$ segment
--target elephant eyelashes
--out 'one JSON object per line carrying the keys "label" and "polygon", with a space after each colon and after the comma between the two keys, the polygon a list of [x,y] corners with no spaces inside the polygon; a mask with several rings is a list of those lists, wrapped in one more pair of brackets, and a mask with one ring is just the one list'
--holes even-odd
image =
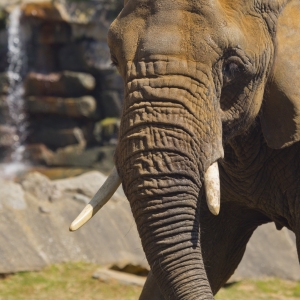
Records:
{"label": "elephant eyelashes", "polygon": [[112,53],[111,56],[111,65],[117,67],[118,67],[118,62],[116,58]]}
{"label": "elephant eyelashes", "polygon": [[232,83],[235,78],[242,72],[242,67],[238,62],[231,60],[229,60],[225,62],[225,63],[222,70],[223,76],[223,86],[226,86]]}

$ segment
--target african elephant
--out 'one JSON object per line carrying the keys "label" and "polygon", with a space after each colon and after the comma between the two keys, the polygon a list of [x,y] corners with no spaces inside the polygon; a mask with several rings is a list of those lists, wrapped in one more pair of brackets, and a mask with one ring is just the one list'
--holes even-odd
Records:
{"label": "african elephant", "polygon": [[116,167],[107,183],[73,224],[70,230],[75,230],[94,214],[106,202],[113,191],[121,182],[132,209],[144,250],[152,272],[149,276],[140,299],[212,299],[214,295],[233,273],[241,260],[247,243],[253,232],[259,225],[273,221],[279,230],[285,226],[295,232],[299,254],[300,245],[300,99],[300,2],[296,0],[125,0],[124,8],[109,29],[108,39],[112,60],[123,77],[125,85],[125,98],[118,144],[115,157]]}

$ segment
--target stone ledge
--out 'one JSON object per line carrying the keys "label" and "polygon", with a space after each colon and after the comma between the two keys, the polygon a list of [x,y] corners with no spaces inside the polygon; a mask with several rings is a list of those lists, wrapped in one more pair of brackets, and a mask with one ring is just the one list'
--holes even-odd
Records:
{"label": "stone ledge", "polygon": [[48,97],[38,96],[31,96],[26,98],[26,105],[27,111],[31,114],[37,114],[41,113],[50,114],[55,114],[60,115],[77,118],[82,117],[96,117],[96,100],[91,96],[86,96],[75,98]]}
{"label": "stone ledge", "polygon": [[24,83],[26,95],[35,96],[48,96],[71,97],[76,97],[86,95],[91,93],[94,89],[96,85],[95,79],[92,75],[85,73],[79,72],[63,71],[65,72],[57,73],[43,74],[31,72],[27,76]]}

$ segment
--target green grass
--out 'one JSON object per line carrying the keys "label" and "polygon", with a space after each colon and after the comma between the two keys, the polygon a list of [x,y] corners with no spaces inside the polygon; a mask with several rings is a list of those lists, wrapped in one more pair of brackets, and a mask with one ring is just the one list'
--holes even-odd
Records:
{"label": "green grass", "polygon": [[[98,280],[92,279],[92,275],[99,266],[93,264],[83,263],[68,263],[50,266],[39,272],[23,272],[0,279],[0,300],[78,300],[76,299],[85,300],[137,300],[142,288],[117,284],[116,282],[104,283]],[[221,289],[216,297],[217,300],[235,300],[239,299],[244,300],[289,300],[300,299],[300,283],[285,281],[277,279],[266,279],[257,281],[249,280],[230,285],[229,287]]]}
{"label": "green grass", "polygon": [[50,266],[39,272],[23,272],[12,275],[4,279],[0,280],[0,299],[5,300],[74,300],[78,299],[83,300],[92,300],[96,299],[103,300],[120,300],[124,299],[129,300],[137,300],[142,288],[115,284],[117,283],[103,283],[98,280],[92,279],[92,275],[99,266],[86,263],[67,263]]}
{"label": "green grass", "polygon": [[227,288],[222,288],[216,297],[217,300],[234,300],[238,299],[247,300],[264,300],[262,299],[271,300],[288,300],[300,299],[300,282],[294,282],[286,281],[274,278],[269,278],[262,280],[247,280],[231,285]]}

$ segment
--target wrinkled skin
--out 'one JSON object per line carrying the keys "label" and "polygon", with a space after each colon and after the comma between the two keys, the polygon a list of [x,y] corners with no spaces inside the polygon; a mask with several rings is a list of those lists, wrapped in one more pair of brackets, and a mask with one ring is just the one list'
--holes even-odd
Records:
{"label": "wrinkled skin", "polygon": [[[297,45],[285,47],[288,43],[280,39],[278,22],[292,27],[297,25],[281,16],[285,13],[298,19],[300,9],[296,0],[130,0],[125,2],[123,10],[111,26],[108,37],[112,58],[124,80],[125,86],[125,98],[119,142],[116,154],[116,166],[132,209],[146,256],[152,271],[148,278],[140,299],[211,299],[232,274],[243,256],[247,242],[258,225],[273,221],[279,230],[284,226],[296,232],[298,249],[300,251],[299,213],[300,171],[299,148],[299,93],[297,85],[300,75],[292,59],[300,61]],[[203,184],[204,173],[215,160],[219,163],[221,188],[221,210],[219,216],[213,216],[207,208]],[[289,60],[285,60],[288,50]]]}

